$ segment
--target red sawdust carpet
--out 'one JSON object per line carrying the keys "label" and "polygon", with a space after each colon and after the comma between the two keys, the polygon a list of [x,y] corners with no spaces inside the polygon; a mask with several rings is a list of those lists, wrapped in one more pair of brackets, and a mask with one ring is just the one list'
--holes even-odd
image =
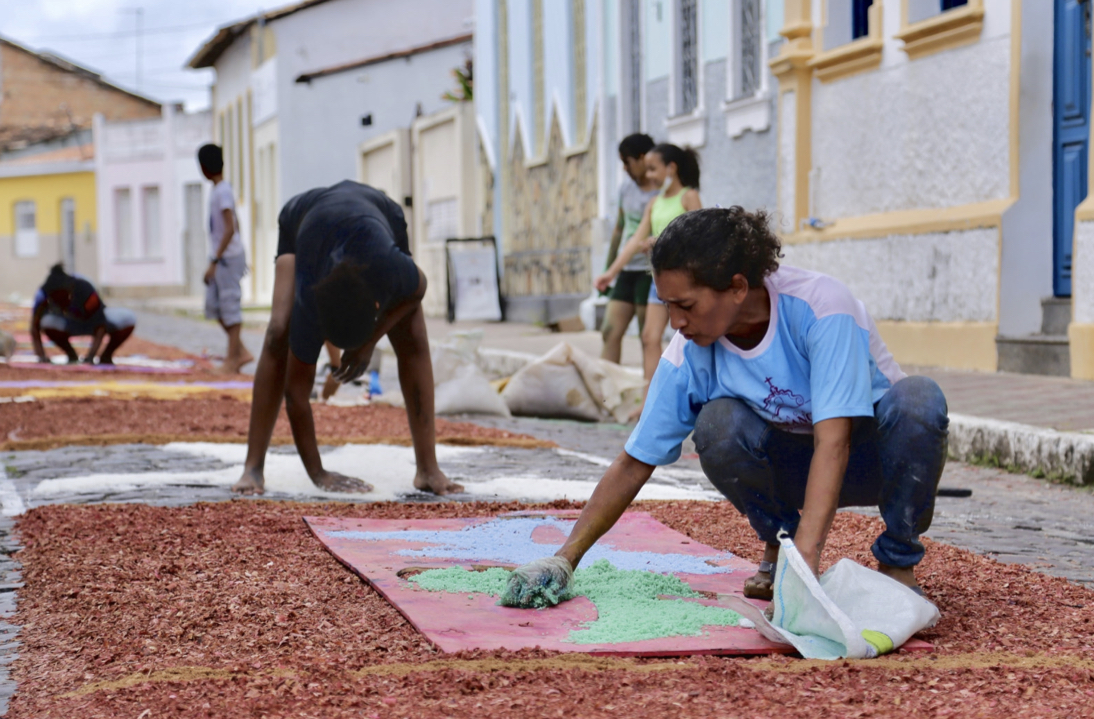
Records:
{"label": "red sawdust carpet", "polygon": [[[873,661],[821,663],[782,658],[653,660],[599,659],[534,651],[439,655],[380,597],[336,562],[306,531],[301,515],[420,517],[480,516],[519,508],[519,504],[327,505],[239,501],[171,509],[132,505],[58,506],[33,509],[19,521],[25,582],[14,622],[22,626],[20,655],[11,668],[18,685],[8,716],[18,719],[121,717],[596,717],[963,717],[1090,716],[1094,705],[1094,592],[1019,566],[1002,565],[962,550],[929,542],[920,579],[943,613],[940,624],[924,636],[938,648],[932,655],[898,655]],[[657,502],[640,505],[666,524],[714,547],[758,560],[760,545],[728,503]],[[865,563],[879,522],[859,515],[840,514],[830,537],[828,559],[847,555]]]}
{"label": "red sawdust carpet", "polygon": [[[39,449],[78,444],[93,445],[128,443],[162,444],[175,441],[246,442],[251,405],[228,396],[211,398],[191,398],[176,401],[140,398],[129,400],[94,397],[5,404],[0,414],[0,451]],[[405,409],[388,406],[341,407],[313,403],[315,430],[321,444],[372,443],[410,444],[410,432]],[[436,423],[438,439],[441,443],[472,445],[479,444],[548,448],[552,443],[508,431],[437,418]],[[274,432],[275,443],[291,443],[291,430],[283,407]]]}

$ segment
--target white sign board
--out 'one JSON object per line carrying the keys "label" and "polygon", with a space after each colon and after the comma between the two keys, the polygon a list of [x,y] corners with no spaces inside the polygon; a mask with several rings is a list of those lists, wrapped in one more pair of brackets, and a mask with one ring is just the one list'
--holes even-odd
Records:
{"label": "white sign board", "polygon": [[496,252],[494,243],[489,240],[451,242],[447,243],[450,292],[455,321],[474,320],[500,321],[502,317],[499,295]]}

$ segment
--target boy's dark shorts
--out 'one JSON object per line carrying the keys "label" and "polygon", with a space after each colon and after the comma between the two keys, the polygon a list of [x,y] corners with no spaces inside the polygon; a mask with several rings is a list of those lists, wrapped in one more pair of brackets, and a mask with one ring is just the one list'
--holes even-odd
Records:
{"label": "boy's dark shorts", "polygon": [[647,306],[653,276],[648,271],[631,271],[623,270],[618,276],[615,284],[609,296],[610,300],[624,302],[638,306]]}

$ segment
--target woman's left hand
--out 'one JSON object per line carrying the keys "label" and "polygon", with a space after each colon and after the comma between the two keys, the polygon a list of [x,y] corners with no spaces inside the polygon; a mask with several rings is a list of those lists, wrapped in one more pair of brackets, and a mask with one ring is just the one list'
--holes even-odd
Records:
{"label": "woman's left hand", "polygon": [[204,275],[204,284],[208,285],[214,282],[215,277],[216,263],[215,261],[211,261],[209,266]]}

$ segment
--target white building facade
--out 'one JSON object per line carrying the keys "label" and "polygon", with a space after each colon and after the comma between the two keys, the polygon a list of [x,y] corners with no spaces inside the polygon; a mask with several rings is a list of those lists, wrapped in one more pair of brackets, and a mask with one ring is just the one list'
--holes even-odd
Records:
{"label": "white building facade", "polygon": [[98,279],[105,292],[113,296],[133,296],[203,294],[203,274],[208,265],[207,182],[201,174],[196,157],[198,147],[212,141],[212,120],[209,112],[187,114],[165,104],[161,118],[110,122],[97,115],[93,125],[97,213],[99,229],[98,256]]}
{"label": "white building facade", "polygon": [[358,145],[392,130],[408,128],[418,115],[435,112],[449,104],[441,96],[456,85],[450,70],[463,66],[471,50],[472,0],[310,0],[249,18],[220,29],[190,60],[190,67],[217,69],[211,104],[216,141],[225,148],[225,175],[236,193],[238,213],[253,272],[248,290],[253,301],[266,302],[271,297],[279,209],[289,198],[308,189],[358,177]]}
{"label": "white building facade", "polygon": [[775,82],[767,63],[781,43],[782,0],[476,0],[476,110],[485,162],[495,177],[489,222],[500,239],[507,318],[551,322],[574,314],[576,305],[590,292],[592,277],[602,269],[608,236],[617,213],[618,188],[624,177],[617,151],[619,140],[634,132],[647,132],[656,141],[694,147],[699,153],[702,167],[701,194],[704,204],[774,209],[776,200]]}

